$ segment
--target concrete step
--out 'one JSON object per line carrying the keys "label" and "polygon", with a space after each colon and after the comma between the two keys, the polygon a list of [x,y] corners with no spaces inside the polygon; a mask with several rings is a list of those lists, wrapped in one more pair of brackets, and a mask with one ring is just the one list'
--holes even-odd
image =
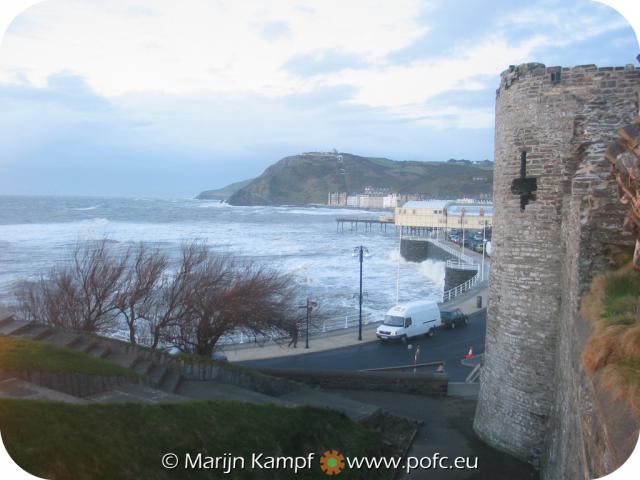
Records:
{"label": "concrete step", "polygon": [[85,335],[78,335],[77,339],[71,342],[69,346],[72,349],[82,353],[87,353],[98,343],[98,339]]}
{"label": "concrete step", "polygon": [[20,331],[19,336],[23,338],[34,340],[42,340],[54,333],[54,330],[49,326],[43,324],[33,323],[30,326]]}
{"label": "concrete step", "polygon": [[91,349],[87,351],[88,354],[92,356],[100,358],[104,358],[108,355],[110,350],[109,346],[104,344],[101,342],[96,342],[92,347]]}
{"label": "concrete step", "polygon": [[148,373],[149,379],[151,380],[152,384],[159,387],[161,384],[165,376],[168,372],[168,367],[164,365],[153,364]]}
{"label": "concrete step", "polygon": [[154,365],[154,362],[141,356],[138,356],[133,364],[131,368],[135,371],[141,375],[148,375]]}
{"label": "concrete step", "polygon": [[379,411],[379,407],[349,399],[337,393],[328,393],[320,390],[302,389],[284,395],[278,398],[297,404],[312,406],[340,411],[354,420],[359,421],[369,417]]}
{"label": "concrete step", "polygon": [[134,364],[138,361],[138,355],[133,352],[128,353],[116,348],[112,348],[107,354],[104,358],[109,361],[116,364],[126,368],[133,368]]}
{"label": "concrete step", "polygon": [[9,322],[13,320],[13,314],[4,308],[4,307],[0,306],[0,325]]}
{"label": "concrete step", "polygon": [[451,382],[450,382],[449,381],[447,392],[448,397],[473,397],[477,398],[479,392],[479,383]]}
{"label": "concrete step", "polygon": [[188,401],[188,398],[144,385],[134,384],[124,385],[116,389],[101,393],[87,398],[87,400],[93,403],[129,403],[133,402],[138,403],[174,403]]}
{"label": "concrete step", "polygon": [[222,400],[239,401],[262,404],[274,404],[286,406],[296,406],[296,403],[282,398],[273,397],[232,385],[211,381],[183,380],[176,391],[177,394],[191,399],[206,400]]}
{"label": "concrete step", "polygon": [[78,404],[87,403],[86,400],[55,390],[50,389],[36,384],[19,379],[13,378],[0,378],[0,398],[12,398],[32,400],[44,400]]}
{"label": "concrete step", "polygon": [[29,329],[34,322],[27,322],[15,320],[14,318],[11,318],[10,321],[3,323],[0,327],[0,335],[10,336],[15,335],[19,335],[23,331]]}
{"label": "concrete step", "polygon": [[182,379],[180,372],[168,368],[167,372],[159,386],[159,388],[166,391],[171,393],[175,393],[179,386]]}
{"label": "concrete step", "polygon": [[68,346],[74,342],[79,341],[79,334],[69,331],[52,329],[52,334],[47,337],[46,340],[47,342],[63,348],[71,348]]}

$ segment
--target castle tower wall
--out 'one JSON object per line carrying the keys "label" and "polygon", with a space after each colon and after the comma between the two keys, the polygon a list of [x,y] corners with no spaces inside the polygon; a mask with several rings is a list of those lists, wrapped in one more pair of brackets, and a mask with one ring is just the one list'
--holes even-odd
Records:
{"label": "castle tower wall", "polygon": [[[526,64],[503,71],[496,101],[493,249],[488,308],[485,356],[474,429],[487,443],[537,465],[543,452],[551,416],[560,410],[553,406],[557,399],[556,370],[565,366],[559,364],[558,348],[564,348],[571,342],[559,336],[569,330],[560,328],[564,314],[577,308],[575,296],[564,299],[568,277],[575,278],[574,271],[603,266],[597,259],[602,245],[586,248],[566,244],[582,237],[566,227],[568,219],[574,212],[579,224],[587,218],[571,208],[584,208],[584,202],[572,198],[572,189],[585,186],[585,180],[605,198],[612,198],[615,194],[601,174],[599,156],[619,127],[629,122],[637,111],[637,90],[640,83],[639,72],[632,67],[598,68],[592,65],[571,68],[547,67],[541,64]],[[612,227],[621,229],[621,219],[614,211],[607,221]],[[589,275],[578,276],[578,283],[585,284]]]}

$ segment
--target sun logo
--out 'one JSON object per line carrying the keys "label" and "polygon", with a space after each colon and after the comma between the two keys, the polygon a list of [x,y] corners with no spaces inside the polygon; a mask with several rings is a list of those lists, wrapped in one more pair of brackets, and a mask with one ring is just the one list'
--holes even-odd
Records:
{"label": "sun logo", "polygon": [[329,450],[324,452],[320,459],[320,468],[328,475],[338,475],[345,467],[345,459],[342,454],[335,450]]}

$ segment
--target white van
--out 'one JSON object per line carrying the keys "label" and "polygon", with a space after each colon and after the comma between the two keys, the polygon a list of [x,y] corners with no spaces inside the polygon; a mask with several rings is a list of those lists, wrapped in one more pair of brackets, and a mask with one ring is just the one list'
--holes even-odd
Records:
{"label": "white van", "polygon": [[435,330],[441,326],[441,322],[440,311],[436,302],[430,301],[416,301],[408,303],[397,305],[388,310],[384,318],[384,323],[378,327],[376,333],[378,338],[383,341],[390,340],[399,340],[404,342],[409,338],[425,334],[429,336],[434,336]]}

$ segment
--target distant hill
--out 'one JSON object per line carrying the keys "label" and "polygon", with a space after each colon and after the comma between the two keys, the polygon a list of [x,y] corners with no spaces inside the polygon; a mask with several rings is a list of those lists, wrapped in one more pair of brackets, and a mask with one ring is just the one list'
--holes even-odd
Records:
{"label": "distant hill", "polygon": [[492,195],[492,162],[484,161],[476,163],[468,161],[440,162],[396,161],[384,158],[363,157],[346,153],[341,153],[341,160],[335,155],[312,153],[286,157],[266,169],[264,173],[235,191],[227,200],[232,205],[300,205],[315,203],[326,204],[328,192],[362,192],[365,186],[386,187],[398,193],[423,193],[430,197],[446,199]]}
{"label": "distant hill", "polygon": [[198,199],[215,200],[225,201],[233,194],[238,190],[244,187],[254,180],[252,179],[236,182],[219,189],[209,190],[201,192],[196,198]]}

